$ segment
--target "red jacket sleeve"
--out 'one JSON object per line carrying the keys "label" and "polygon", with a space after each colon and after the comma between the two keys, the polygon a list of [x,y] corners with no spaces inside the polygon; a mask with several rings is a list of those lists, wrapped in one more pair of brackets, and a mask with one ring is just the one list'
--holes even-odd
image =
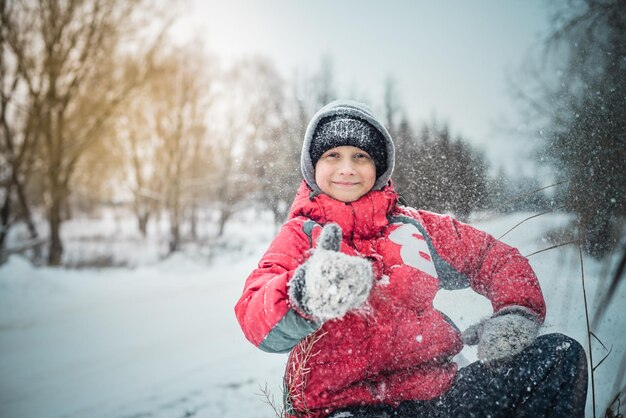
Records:
{"label": "red jacket sleeve", "polygon": [[273,352],[287,352],[303,338],[317,329],[319,325],[299,315],[290,305],[286,286],[296,270],[305,260],[310,247],[309,237],[303,231],[303,220],[295,218],[283,226],[260,261],[257,268],[250,274],[245,283],[243,293],[235,307],[236,317],[247,339],[256,346],[266,351]]}
{"label": "red jacket sleeve", "polygon": [[520,254],[518,250],[498,240],[486,233],[447,216],[439,215],[424,211],[419,211],[425,229],[438,256],[455,270],[467,279],[472,289],[490,300],[495,312],[511,307],[521,307],[529,309],[536,314],[542,321],[545,317],[546,307],[538,280],[527,259]]}

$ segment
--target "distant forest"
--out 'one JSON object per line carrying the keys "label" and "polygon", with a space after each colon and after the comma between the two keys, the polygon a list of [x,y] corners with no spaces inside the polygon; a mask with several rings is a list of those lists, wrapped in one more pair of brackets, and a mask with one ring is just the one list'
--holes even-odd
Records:
{"label": "distant forest", "polygon": [[[60,265],[64,253],[60,226],[78,213],[97,213],[100,208],[125,205],[135,216],[138,230],[145,236],[148,224],[159,215],[168,218],[170,252],[179,250],[183,241],[194,240],[199,210],[215,211],[218,235],[235,212],[250,206],[271,211],[277,224],[283,222],[300,181],[299,156],[305,126],[314,112],[329,101],[345,95],[335,86],[332,61],[323,57],[318,68],[307,76],[286,80],[266,58],[250,58],[225,66],[198,43],[175,46],[168,34],[168,15],[147,1],[93,0],[74,2],[58,0],[43,2],[3,2],[0,11],[1,78],[0,141],[0,262],[12,253],[26,249],[49,265]],[[409,205],[433,211],[451,213],[465,221],[475,211],[567,211],[573,215],[573,238],[582,241],[587,252],[600,258],[614,250],[624,229],[626,190],[626,130],[624,58],[626,54],[626,2],[622,1],[564,1],[554,8],[553,29],[534,62],[528,62],[511,86],[511,94],[518,98],[520,115],[536,132],[538,160],[554,169],[553,186],[538,179],[492,173],[484,153],[461,135],[451,137],[449,125],[435,121],[417,127],[401,104],[390,75],[381,99],[368,104],[382,116],[398,148],[395,186]],[[26,224],[29,238],[16,247],[7,245],[9,233],[16,224]]]}

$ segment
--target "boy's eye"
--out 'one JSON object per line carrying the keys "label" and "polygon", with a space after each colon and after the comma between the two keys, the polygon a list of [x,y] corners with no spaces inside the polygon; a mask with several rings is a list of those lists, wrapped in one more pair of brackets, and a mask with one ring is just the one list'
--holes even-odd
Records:
{"label": "boy's eye", "polygon": [[364,153],[358,153],[353,156],[357,159],[369,159],[371,158],[368,154]]}

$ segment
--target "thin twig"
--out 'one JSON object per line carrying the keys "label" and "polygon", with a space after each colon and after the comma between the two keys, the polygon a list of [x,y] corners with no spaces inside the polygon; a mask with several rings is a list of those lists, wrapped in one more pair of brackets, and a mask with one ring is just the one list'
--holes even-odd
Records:
{"label": "thin twig", "polygon": [[592,342],[592,333],[590,328],[589,313],[586,291],[585,285],[584,268],[582,246],[580,239],[580,229],[581,231],[580,224],[578,230],[578,235],[579,239],[578,244],[580,263],[581,273],[581,279],[583,294],[586,321],[588,342],[590,364],[592,369],[591,372],[592,404],[593,417],[596,418],[595,378],[593,377],[595,376],[593,363]]}
{"label": "thin twig", "polygon": [[500,240],[506,235],[513,230],[523,223],[527,221],[536,217],[550,213],[560,209],[565,208],[565,205],[558,207],[541,213],[530,216],[524,219],[511,228],[499,237],[498,240]]}
{"label": "thin twig", "polygon": [[[496,208],[502,208],[509,204],[517,201],[546,189],[570,182],[570,180],[564,180],[559,182],[542,187],[523,194],[504,202],[498,204]],[[485,201],[486,197],[480,199],[473,205],[475,209]]]}
{"label": "thin twig", "polygon": [[564,180],[559,182],[551,184],[521,195],[517,197],[510,200],[504,202],[500,205],[501,207],[508,204],[515,202],[524,198],[532,195],[546,189],[570,182],[570,180]]}
{"label": "thin twig", "polygon": [[606,355],[602,358],[598,364],[593,367],[592,368],[592,373],[603,363],[606,358],[608,358],[612,351],[612,345],[611,347]]}
{"label": "thin twig", "polygon": [[273,396],[268,388],[266,383],[264,387],[259,386],[260,391],[257,395],[263,398],[263,401],[269,405],[273,410],[277,418],[282,418],[285,416],[283,408],[276,407]]}
{"label": "thin twig", "polygon": [[540,250],[537,251],[524,256],[525,257],[527,258],[539,253],[547,251],[552,249],[571,244],[580,242],[577,240],[573,240],[563,243],[559,244]]}
{"label": "thin twig", "polygon": [[590,330],[591,335],[600,343],[605,350],[609,351],[609,350],[597,336],[591,331]]}
{"label": "thin twig", "polygon": [[[620,399],[621,393],[623,391],[619,391],[615,397],[611,402],[607,408],[605,415],[605,417],[619,417],[621,416],[619,411],[620,409],[621,403]],[[616,402],[617,404],[617,415],[612,415],[612,408],[611,408]],[[611,415],[608,414],[611,413]]]}
{"label": "thin twig", "polygon": [[603,299],[602,304],[601,302],[598,309],[596,312],[594,319],[594,325],[595,327],[605,314],[607,306],[609,305],[613,297],[616,293],[616,290],[619,283],[624,274],[626,267],[626,247],[619,261],[614,275],[610,284],[609,289]]}

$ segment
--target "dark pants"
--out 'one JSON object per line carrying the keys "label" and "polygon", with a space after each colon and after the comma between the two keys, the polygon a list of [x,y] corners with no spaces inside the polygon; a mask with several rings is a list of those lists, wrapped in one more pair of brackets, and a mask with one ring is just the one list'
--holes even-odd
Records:
{"label": "dark pants", "polygon": [[530,346],[516,356],[486,364],[475,362],[459,370],[456,381],[449,391],[438,398],[427,401],[405,401],[396,408],[384,405],[346,408],[333,413],[329,417],[377,418],[410,417],[444,418],[449,417],[505,418],[516,417],[584,417],[588,376],[586,356],[583,348],[578,342],[561,334],[542,335]]}

